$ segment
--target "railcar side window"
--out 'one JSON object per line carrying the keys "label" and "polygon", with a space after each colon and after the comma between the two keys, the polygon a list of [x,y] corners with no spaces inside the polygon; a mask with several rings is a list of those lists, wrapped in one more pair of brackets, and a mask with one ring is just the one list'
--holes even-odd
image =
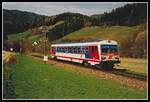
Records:
{"label": "railcar side window", "polygon": [[65,52],[66,53],[68,53],[68,47],[66,47]]}
{"label": "railcar side window", "polygon": [[59,46],[59,52],[61,52],[61,48]]}
{"label": "railcar side window", "polygon": [[57,53],[57,46],[55,49]]}
{"label": "railcar side window", "polygon": [[69,53],[71,53],[71,47],[69,47],[68,50]]}
{"label": "railcar side window", "polygon": [[66,53],[68,53],[69,48],[67,46],[66,49]]}
{"label": "railcar side window", "polygon": [[61,50],[61,46],[59,52],[61,52],[62,48]]}
{"label": "railcar side window", "polygon": [[75,47],[73,47],[73,53],[75,53]]}
{"label": "railcar side window", "polygon": [[75,47],[75,53],[79,53],[76,51],[78,51],[78,47]]}
{"label": "railcar side window", "polygon": [[65,47],[63,47],[63,51],[65,54]]}
{"label": "railcar side window", "polygon": [[60,47],[57,47],[57,52],[60,52]]}
{"label": "railcar side window", "polygon": [[80,47],[80,53],[82,53],[82,47]]}
{"label": "railcar side window", "polygon": [[65,52],[65,48],[63,46],[63,51],[61,52]]}
{"label": "railcar side window", "polygon": [[61,50],[59,46],[58,49],[59,53]]}
{"label": "railcar side window", "polygon": [[74,48],[72,46],[71,51],[71,53],[74,53]]}
{"label": "railcar side window", "polygon": [[58,52],[58,46],[56,49],[56,52]]}
{"label": "railcar side window", "polygon": [[66,50],[65,52],[66,48],[67,47],[64,47],[63,51],[65,54]]}
{"label": "railcar side window", "polygon": [[61,52],[63,52],[63,46],[61,49]]}
{"label": "railcar side window", "polygon": [[61,52],[63,52],[63,47],[61,47]]}
{"label": "railcar side window", "polygon": [[61,52],[61,47],[59,47],[59,52]]}
{"label": "railcar side window", "polygon": [[80,53],[80,49],[82,48],[78,47],[78,53]]}
{"label": "railcar side window", "polygon": [[88,47],[86,47],[86,52],[84,53],[88,53],[89,51]]}
{"label": "railcar side window", "polygon": [[59,52],[61,52],[61,47],[59,47]]}
{"label": "railcar side window", "polygon": [[81,49],[81,53],[85,53],[85,48],[83,46]]}
{"label": "railcar side window", "polygon": [[65,46],[63,52],[65,53],[66,52],[66,48]]}
{"label": "railcar side window", "polygon": [[65,53],[65,47],[63,47],[63,53]]}

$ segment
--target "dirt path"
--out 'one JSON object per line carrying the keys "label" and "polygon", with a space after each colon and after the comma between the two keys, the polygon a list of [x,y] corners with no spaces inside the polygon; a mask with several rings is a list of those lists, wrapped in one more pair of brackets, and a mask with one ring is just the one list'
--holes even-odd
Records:
{"label": "dirt path", "polygon": [[[79,73],[83,75],[91,75],[89,76],[93,75],[99,78],[106,79],[110,79],[120,83],[120,84],[135,88],[136,89],[143,91],[147,91],[147,81],[138,80],[138,79],[131,78],[124,76],[113,74],[108,72],[104,72],[96,69],[89,68],[83,67],[85,66],[80,66],[72,64],[70,64],[59,61],[59,64],[58,61],[53,60],[49,60],[48,63],[50,63],[61,68],[62,68],[67,71],[71,71],[71,72],[73,71]],[[43,59],[31,56],[34,58],[40,60],[41,60]]]}

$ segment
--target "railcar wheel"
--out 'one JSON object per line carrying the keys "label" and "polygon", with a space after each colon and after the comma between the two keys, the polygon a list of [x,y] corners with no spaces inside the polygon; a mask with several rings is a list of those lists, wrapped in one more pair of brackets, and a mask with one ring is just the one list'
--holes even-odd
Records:
{"label": "railcar wheel", "polygon": [[57,59],[56,56],[51,56],[51,59],[56,60]]}
{"label": "railcar wheel", "polygon": [[83,65],[87,67],[91,65],[86,61],[83,61]]}

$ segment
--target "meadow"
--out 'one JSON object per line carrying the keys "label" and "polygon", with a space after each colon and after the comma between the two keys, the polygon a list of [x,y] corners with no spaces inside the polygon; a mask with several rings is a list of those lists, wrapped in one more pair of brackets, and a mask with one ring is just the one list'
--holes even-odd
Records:
{"label": "meadow", "polygon": [[130,58],[126,58],[122,57],[121,59],[120,57],[121,63],[119,64],[119,68],[117,65],[116,68],[119,69],[126,69],[131,72],[134,73],[141,74],[147,76],[148,68],[148,64],[147,66],[148,62],[147,59],[142,59]]}
{"label": "meadow", "polygon": [[[42,61],[33,59],[30,57],[23,55],[16,55],[17,59],[17,64],[11,66],[12,72],[12,83],[14,87],[14,95],[16,99],[142,99],[146,98],[146,92],[141,91],[131,88],[127,86],[121,85],[119,83],[115,82],[112,80],[98,78],[94,76],[90,76],[84,75],[78,73],[67,71],[62,68],[57,67],[54,63],[49,63],[45,65]],[[6,65],[4,69],[7,67],[11,67]]]}
{"label": "meadow", "polygon": [[35,41],[37,41],[44,36],[39,34],[33,35],[31,35],[27,33],[15,33],[10,35],[9,34],[7,42],[17,42],[23,38],[24,39],[32,43]]}

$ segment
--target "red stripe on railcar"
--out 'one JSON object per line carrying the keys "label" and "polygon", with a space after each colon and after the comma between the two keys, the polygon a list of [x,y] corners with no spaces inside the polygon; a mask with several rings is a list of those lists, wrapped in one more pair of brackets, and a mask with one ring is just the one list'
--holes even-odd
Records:
{"label": "red stripe on railcar", "polygon": [[73,59],[83,60],[96,62],[100,62],[100,60],[89,59],[77,58],[73,57],[61,56],[57,56],[55,57],[60,57]]}

